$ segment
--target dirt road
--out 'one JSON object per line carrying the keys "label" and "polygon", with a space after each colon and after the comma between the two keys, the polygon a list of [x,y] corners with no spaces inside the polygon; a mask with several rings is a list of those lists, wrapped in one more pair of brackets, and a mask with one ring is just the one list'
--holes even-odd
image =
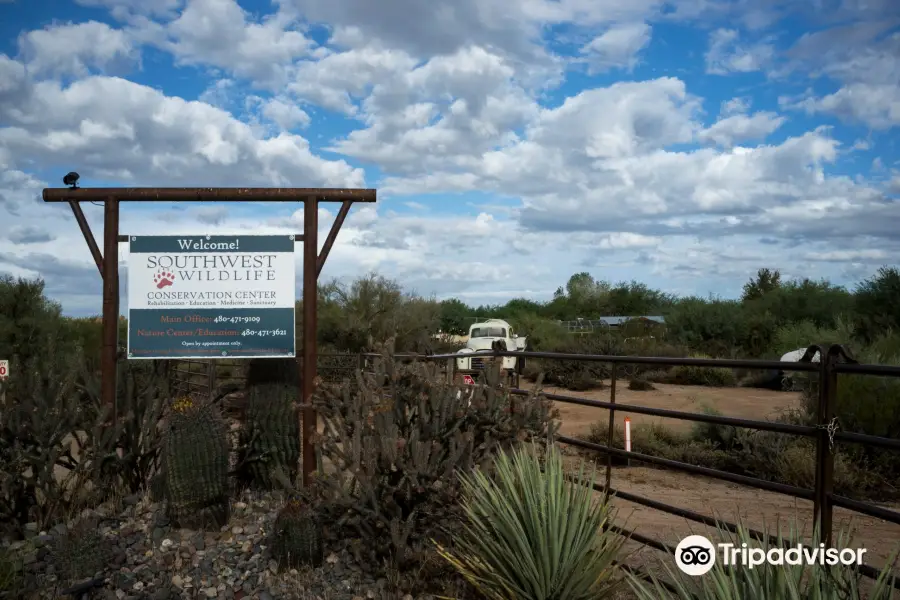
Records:
{"label": "dirt road", "polygon": [[[773,530],[780,524],[785,533],[791,520],[806,536],[811,532],[813,513],[812,502],[698,476],[642,466],[614,467],[612,478],[613,488],[733,522],[740,520],[748,527]],[[617,388],[617,402],[685,411],[698,412],[705,406],[713,407],[724,415],[754,419],[774,418],[780,411],[797,407],[800,399],[798,394],[746,388],[713,388],[656,384],[657,390],[640,392],[628,390],[627,385]],[[618,510],[617,523],[644,535],[676,545],[681,538],[693,533],[714,537],[715,529],[617,498],[614,503]],[[866,548],[867,564],[880,567],[900,542],[900,526],[837,508],[834,514],[834,532],[849,526],[857,532],[850,546]],[[555,402],[561,414],[561,432],[572,437],[584,437],[594,422],[608,423],[608,410]],[[663,553],[631,543],[628,547],[635,550],[628,563],[652,566],[665,557]],[[691,422],[629,414],[634,424],[657,422],[682,431],[691,428]],[[609,389],[578,393],[547,387],[546,392],[609,401]],[[598,467],[598,482],[605,479],[605,464]],[[628,413],[616,411],[616,420],[619,424]],[[900,511],[900,505],[883,505]]]}

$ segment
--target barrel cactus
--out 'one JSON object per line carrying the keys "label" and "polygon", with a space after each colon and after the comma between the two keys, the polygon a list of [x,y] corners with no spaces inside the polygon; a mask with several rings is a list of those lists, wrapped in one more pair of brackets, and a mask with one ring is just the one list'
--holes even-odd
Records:
{"label": "barrel cactus", "polygon": [[321,520],[315,511],[305,502],[299,498],[291,498],[277,515],[274,525],[272,544],[273,557],[283,566],[297,567],[302,565],[319,566],[322,562],[324,554],[323,537],[323,529]]}
{"label": "barrel cactus", "polygon": [[166,434],[162,450],[162,458],[168,516],[176,526],[195,529],[219,528],[228,522],[230,509],[228,480],[229,448],[226,435],[227,425],[215,405],[202,405],[187,396],[173,403],[169,430]]}
{"label": "barrel cactus", "polygon": [[94,578],[103,573],[115,556],[115,548],[112,542],[103,536],[93,524],[88,522],[78,524],[55,539],[50,549],[50,557],[63,583],[74,583]]}
{"label": "barrel cactus", "polygon": [[161,470],[151,477],[148,484],[148,489],[151,502],[161,502],[165,500],[167,495],[166,492],[166,481],[165,474]]}
{"label": "barrel cactus", "polygon": [[297,403],[300,387],[297,361],[290,359],[255,359],[250,362],[247,378],[246,407],[240,438],[240,475],[244,482],[258,488],[271,489],[277,486],[272,474],[274,470],[279,469],[288,475],[292,481],[296,478],[300,453],[300,430]]}

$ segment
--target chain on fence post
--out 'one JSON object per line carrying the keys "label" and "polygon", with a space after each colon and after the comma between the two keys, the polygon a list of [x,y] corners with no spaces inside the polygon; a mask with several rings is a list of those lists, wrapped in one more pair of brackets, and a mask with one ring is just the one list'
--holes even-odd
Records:
{"label": "chain on fence post", "polygon": [[[617,363],[611,363],[610,388],[610,403],[614,405],[616,401],[617,365]],[[604,496],[607,500],[610,494],[612,467],[612,454],[607,453],[607,464]],[[614,408],[610,408],[609,413],[608,435],[607,444],[609,448],[613,447],[614,440],[615,412]]]}
{"label": "chain on fence post", "polygon": [[834,436],[836,425],[837,374],[834,369],[836,361],[835,349],[841,347],[832,345],[827,351],[820,346],[820,368],[818,374],[818,402],[816,418],[816,426],[818,430],[816,449],[816,472],[814,494],[814,521],[819,533],[820,542],[831,545],[832,534],[833,507],[832,503],[834,463]]}

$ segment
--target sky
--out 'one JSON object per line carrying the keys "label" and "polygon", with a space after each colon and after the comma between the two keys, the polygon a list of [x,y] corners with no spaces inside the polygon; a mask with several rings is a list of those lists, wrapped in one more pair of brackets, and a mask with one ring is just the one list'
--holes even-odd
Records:
{"label": "sky", "polygon": [[[82,187],[127,186],[369,187],[379,192],[376,205],[354,205],[321,275],[346,281],[375,271],[422,295],[459,298],[470,304],[501,303],[516,296],[544,300],[580,270],[606,281],[637,280],[673,294],[734,297],[759,267],[778,268],[785,277],[825,278],[850,287],[900,258],[900,3],[892,0],[456,0],[452,2],[399,0],[0,0],[0,273],[45,279],[47,292],[73,317],[100,313],[101,280],[68,206],[43,203],[42,187],[61,187],[64,173],[78,171]],[[302,205],[198,203],[122,205],[121,233],[132,235],[294,233],[302,226]],[[102,234],[102,208],[88,204],[84,209],[98,239]],[[321,205],[319,219],[323,241],[338,205]],[[127,282],[127,245],[120,245],[120,270]]]}

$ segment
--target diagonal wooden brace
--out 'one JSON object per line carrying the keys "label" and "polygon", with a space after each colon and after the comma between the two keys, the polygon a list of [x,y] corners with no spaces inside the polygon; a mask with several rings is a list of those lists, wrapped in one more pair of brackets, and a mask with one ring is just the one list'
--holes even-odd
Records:
{"label": "diagonal wooden brace", "polygon": [[78,201],[70,199],[69,204],[76,220],[88,246],[102,279],[104,275],[103,257],[80,205]]}
{"label": "diagonal wooden brace", "polygon": [[322,249],[317,258],[316,267],[316,273],[317,277],[321,272],[330,251],[336,239],[336,237],[343,224],[352,204],[352,200],[344,200],[335,220],[323,245]]}

